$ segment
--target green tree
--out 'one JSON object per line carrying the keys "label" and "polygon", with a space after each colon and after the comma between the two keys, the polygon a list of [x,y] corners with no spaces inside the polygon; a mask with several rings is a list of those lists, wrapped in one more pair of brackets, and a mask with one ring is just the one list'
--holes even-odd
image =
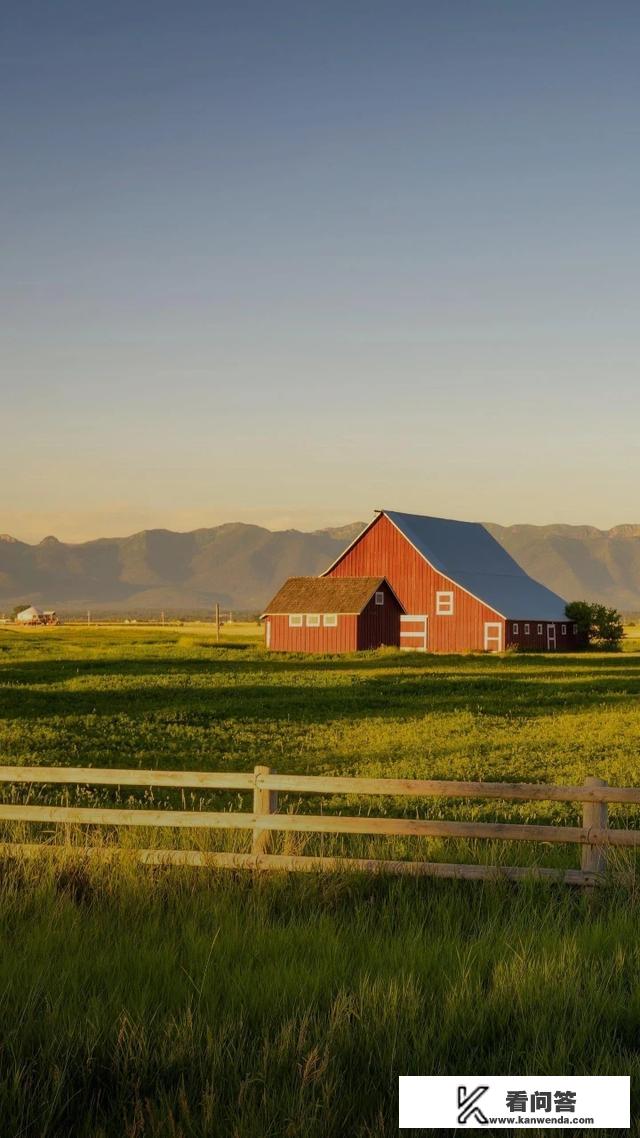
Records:
{"label": "green tree", "polygon": [[31,606],[25,603],[15,605],[12,611],[11,615],[11,619],[15,620],[19,613],[25,610]]}
{"label": "green tree", "polygon": [[604,650],[619,650],[624,634],[623,620],[621,614],[614,608],[610,608],[605,605],[583,601],[576,601],[568,604],[565,611],[568,619],[577,625],[579,634],[585,641],[587,645]]}

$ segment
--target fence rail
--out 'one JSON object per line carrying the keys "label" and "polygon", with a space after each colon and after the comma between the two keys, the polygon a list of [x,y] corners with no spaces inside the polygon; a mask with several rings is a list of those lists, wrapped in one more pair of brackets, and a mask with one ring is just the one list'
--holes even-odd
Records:
{"label": "fence rail", "polygon": [[[252,772],[195,772],[116,769],[0,766],[0,783],[159,787],[253,791],[252,812],[59,806],[0,803],[0,821],[14,822],[215,830],[247,830],[252,832],[252,853],[203,852],[195,850],[150,849],[130,851],[146,864],[208,865],[221,867],[308,870],[345,868],[427,876],[490,879],[501,877],[517,880],[533,877],[556,880],[587,886],[601,880],[606,870],[606,850],[611,847],[634,848],[640,846],[640,830],[609,828],[608,803],[640,804],[640,788],[610,787],[600,779],[589,778],[580,786],[329,776],[280,775],[261,765]],[[516,841],[580,845],[581,868],[573,870],[533,867],[476,865],[438,862],[274,854],[269,852],[270,835],[275,832],[399,836]],[[583,826],[453,821],[374,816],[278,813],[278,791],[317,794],[376,795],[433,798],[582,802]],[[5,842],[3,851],[22,851],[27,857],[42,850],[60,850],[60,844]],[[101,847],[81,847],[89,853],[105,852]]]}

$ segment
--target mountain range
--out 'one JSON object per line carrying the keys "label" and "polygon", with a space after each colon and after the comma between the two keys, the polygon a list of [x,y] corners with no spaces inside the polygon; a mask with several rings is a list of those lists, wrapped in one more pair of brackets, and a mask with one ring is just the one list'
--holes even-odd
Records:
{"label": "mountain range", "polygon": [[[261,526],[233,523],[181,533],[164,530],[148,530],[123,538],[104,538],[78,544],[65,543],[51,536],[34,545],[0,534],[0,612],[20,603],[31,603],[69,613],[91,608],[93,612],[141,614],[151,611],[188,615],[210,610],[217,600],[223,608],[246,612],[259,610],[289,575],[320,574],[365,526],[361,521],[349,525],[308,532],[290,530],[273,532]],[[606,532],[590,526],[549,525],[545,526],[515,525],[504,527],[487,522],[487,528],[528,573],[567,599],[598,600],[626,611],[640,611],[640,525],[620,525]]]}

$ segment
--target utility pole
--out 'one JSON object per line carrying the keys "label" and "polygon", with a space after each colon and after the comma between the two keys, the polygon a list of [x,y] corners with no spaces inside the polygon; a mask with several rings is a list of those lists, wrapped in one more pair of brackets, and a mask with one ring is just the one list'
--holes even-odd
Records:
{"label": "utility pole", "polygon": [[216,602],[215,609],[216,635],[216,640],[219,641],[220,639],[220,609],[219,602]]}

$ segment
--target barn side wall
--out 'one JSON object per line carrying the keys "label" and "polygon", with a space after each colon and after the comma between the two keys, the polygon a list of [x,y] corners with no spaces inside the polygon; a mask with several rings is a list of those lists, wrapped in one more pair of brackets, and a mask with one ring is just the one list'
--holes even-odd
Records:
{"label": "barn side wall", "polygon": [[[505,642],[505,620],[486,605],[472,597],[448,578],[435,571],[402,535],[386,516],[381,515],[350,551],[329,571],[328,576],[375,576],[386,577],[408,614],[423,614],[429,617],[428,650],[438,652],[484,651],[484,622],[501,623]],[[454,592],[454,616],[437,616],[435,594],[440,590]]]}
{"label": "barn side wall", "polygon": [[398,647],[400,643],[400,621],[401,609],[392,591],[385,583],[380,591],[384,591],[385,603],[381,606],[375,604],[375,597],[372,597],[363,611],[358,618],[358,650],[375,649],[383,646]]}
{"label": "barn side wall", "polygon": [[300,627],[290,628],[288,615],[277,615],[265,618],[271,623],[270,649],[275,651],[325,653],[336,653],[356,651],[358,646],[358,619],[355,615],[339,614],[337,627],[329,628],[321,626],[317,628]]}

